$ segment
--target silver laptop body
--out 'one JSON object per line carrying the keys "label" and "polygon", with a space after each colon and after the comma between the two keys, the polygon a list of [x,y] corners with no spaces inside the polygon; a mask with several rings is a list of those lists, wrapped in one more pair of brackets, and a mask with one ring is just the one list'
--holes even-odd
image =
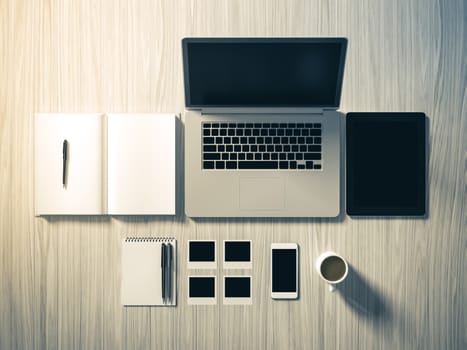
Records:
{"label": "silver laptop body", "polygon": [[[347,40],[343,38],[185,38],[182,42],[183,49],[186,110],[184,114],[185,136],[185,213],[191,217],[335,217],[339,215],[340,205],[340,114],[337,110],[340,98]],[[315,98],[308,99],[306,82],[300,81],[303,75],[314,85],[318,79],[324,91],[315,90]],[[241,75],[256,76],[256,71],[259,77],[264,77],[265,82],[251,81]],[[332,101],[325,99],[331,89],[335,91]],[[270,67],[262,67],[258,63],[268,61],[271,57]],[[278,77],[269,78],[271,66]],[[292,79],[298,79],[298,89]],[[328,84],[322,79],[335,80]],[[245,88],[239,87],[245,79]],[[241,68],[249,65],[251,60],[253,67]],[[230,57],[240,55],[229,62]],[[295,70],[300,70],[295,78]],[[305,90],[303,97],[300,89]],[[255,91],[261,92],[255,97]]]}

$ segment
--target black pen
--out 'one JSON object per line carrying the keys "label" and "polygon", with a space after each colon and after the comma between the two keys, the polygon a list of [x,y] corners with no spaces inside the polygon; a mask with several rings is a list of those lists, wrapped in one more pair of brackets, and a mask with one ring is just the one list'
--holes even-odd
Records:
{"label": "black pen", "polygon": [[169,293],[169,302],[171,305],[172,301],[172,267],[173,269],[172,262],[173,255],[172,248],[172,244],[168,243],[167,246],[167,251],[169,252],[168,265],[169,279],[168,277]]}
{"label": "black pen", "polygon": [[162,280],[162,300],[164,304],[165,302],[165,243],[162,243],[161,246],[161,262]]}
{"label": "black pen", "polygon": [[63,169],[62,178],[62,182],[64,189],[66,186],[66,173],[67,163],[68,145],[68,141],[65,139],[63,142],[62,152],[63,154]]}
{"label": "black pen", "polygon": [[169,279],[169,258],[170,254],[169,245],[167,244],[165,245],[166,249],[165,258],[166,258],[165,269],[165,285],[166,289],[165,293],[166,299],[166,301],[167,303],[170,297],[169,290],[170,277]]}

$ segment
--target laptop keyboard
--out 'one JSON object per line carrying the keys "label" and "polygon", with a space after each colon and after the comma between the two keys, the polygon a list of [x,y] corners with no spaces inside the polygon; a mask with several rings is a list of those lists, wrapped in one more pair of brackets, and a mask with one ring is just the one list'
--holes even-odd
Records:
{"label": "laptop keyboard", "polygon": [[322,128],[321,123],[239,123],[203,122],[201,130],[202,134],[202,163],[203,169],[214,170],[267,170],[271,169],[288,170],[314,170],[322,170]]}

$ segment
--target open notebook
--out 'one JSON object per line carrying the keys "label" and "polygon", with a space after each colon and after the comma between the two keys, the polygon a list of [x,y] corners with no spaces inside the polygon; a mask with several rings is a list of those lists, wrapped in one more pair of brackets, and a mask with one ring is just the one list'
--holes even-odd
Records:
{"label": "open notebook", "polygon": [[[35,114],[35,215],[147,215],[156,214],[171,215],[175,214],[175,176],[176,118],[175,114]],[[63,166],[63,143],[65,139],[68,143],[68,156],[66,162],[66,186],[62,184]]]}
{"label": "open notebook", "polygon": [[[121,260],[122,272],[121,295],[122,305],[127,306],[176,306],[176,291],[177,247],[175,238],[126,238],[122,244],[122,255]],[[165,262],[166,270],[162,266],[162,244],[167,248],[166,252],[170,249],[171,253],[165,255]],[[163,293],[163,285],[165,288]],[[165,300],[163,297],[164,292]]]}

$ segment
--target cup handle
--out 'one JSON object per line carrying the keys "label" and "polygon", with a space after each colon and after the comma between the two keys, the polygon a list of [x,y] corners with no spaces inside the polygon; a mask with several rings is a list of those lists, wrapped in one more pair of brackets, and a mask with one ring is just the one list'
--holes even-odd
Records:
{"label": "cup handle", "polygon": [[329,285],[329,292],[334,292],[335,290],[336,289],[334,285],[330,284]]}

